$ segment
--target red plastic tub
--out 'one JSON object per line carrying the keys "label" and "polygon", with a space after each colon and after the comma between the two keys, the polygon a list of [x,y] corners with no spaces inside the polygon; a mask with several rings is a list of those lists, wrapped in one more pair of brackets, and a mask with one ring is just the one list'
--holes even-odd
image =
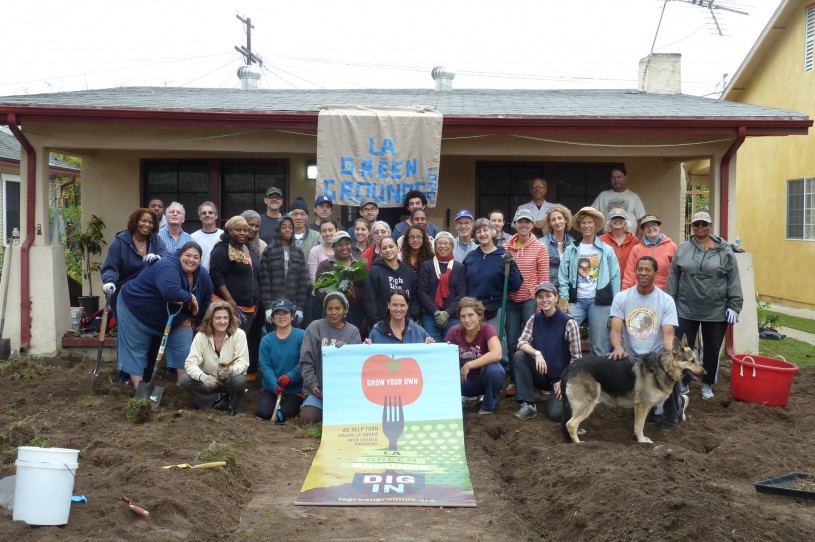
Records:
{"label": "red plastic tub", "polygon": [[737,354],[732,357],[732,370],[730,386],[731,396],[738,400],[769,406],[787,406],[794,375],[798,371],[798,367],[782,359],[770,358],[755,355]]}

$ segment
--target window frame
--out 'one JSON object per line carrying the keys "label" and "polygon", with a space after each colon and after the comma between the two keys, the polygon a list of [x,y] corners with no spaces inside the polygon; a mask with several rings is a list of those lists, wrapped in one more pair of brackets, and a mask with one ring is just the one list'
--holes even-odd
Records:
{"label": "window frame", "polygon": [[[815,241],[815,177],[806,177],[795,179],[788,179],[786,187],[785,230],[785,239],[796,241]],[[801,211],[800,224],[790,223],[791,217],[791,212]],[[799,182],[802,188],[800,196],[791,194],[793,186]],[[793,201],[792,198],[800,199],[800,207],[796,205],[792,205]],[[791,232],[791,228],[800,228],[800,232]],[[811,202],[807,208],[807,201],[809,195]],[[799,235],[792,235],[795,233]]]}
{"label": "window frame", "polygon": [[807,73],[812,71],[815,64],[815,4],[811,4],[806,7],[805,16],[804,56],[804,72]]}

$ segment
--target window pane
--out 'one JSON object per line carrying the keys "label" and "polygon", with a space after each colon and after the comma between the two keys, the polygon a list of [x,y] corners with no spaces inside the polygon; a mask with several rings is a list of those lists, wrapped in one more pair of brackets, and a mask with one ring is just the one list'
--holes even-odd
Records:
{"label": "window pane", "polygon": [[786,237],[789,239],[802,239],[804,235],[804,199],[803,195],[804,187],[804,179],[792,180],[787,182],[787,226]]}
{"label": "window pane", "polygon": [[234,162],[228,162],[223,164],[222,174],[223,182],[222,188],[231,192],[253,192],[255,187],[254,170],[252,163]]}

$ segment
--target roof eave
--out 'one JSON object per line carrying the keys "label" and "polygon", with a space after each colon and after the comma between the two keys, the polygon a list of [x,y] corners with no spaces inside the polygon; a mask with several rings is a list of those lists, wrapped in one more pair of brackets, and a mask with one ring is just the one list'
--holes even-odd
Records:
{"label": "roof eave", "polygon": [[[748,136],[793,135],[805,135],[814,122],[808,118],[792,117],[751,117],[747,118],[727,117],[602,117],[580,116],[467,116],[445,115],[443,133],[530,134],[563,133],[574,134],[628,134],[735,135],[740,128],[746,128]],[[0,123],[5,122],[8,114],[14,114],[21,124],[36,122],[90,124],[197,127],[317,130],[318,111],[218,111],[79,108],[30,106],[0,106]]]}

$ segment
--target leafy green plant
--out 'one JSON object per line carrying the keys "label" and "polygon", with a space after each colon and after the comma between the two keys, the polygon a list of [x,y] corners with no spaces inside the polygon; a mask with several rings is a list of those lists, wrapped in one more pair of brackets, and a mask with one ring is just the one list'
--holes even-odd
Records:
{"label": "leafy green plant", "polygon": [[134,425],[146,423],[150,419],[151,411],[149,402],[145,399],[141,399],[131,398],[127,404],[126,411],[127,421]]}
{"label": "leafy green plant", "polygon": [[104,221],[96,215],[92,215],[88,221],[85,230],[79,228],[72,232],[69,239],[70,244],[81,252],[84,264],[82,275],[88,281],[89,287],[89,295],[93,296],[92,280],[91,279],[93,273],[101,271],[102,261],[93,261],[93,256],[97,256],[101,254],[103,247],[108,244],[104,239],[104,231],[106,228]]}
{"label": "leafy green plant", "polygon": [[364,280],[367,276],[367,260],[363,258],[353,262],[351,266],[346,267],[343,263],[335,262],[333,272],[325,272],[320,275],[314,285],[314,289],[323,289],[326,294],[338,291],[351,297],[354,297],[353,288],[353,282]]}
{"label": "leafy green plant", "polygon": [[761,300],[756,296],[758,319],[758,327],[765,329],[776,330],[779,323],[779,315],[771,312],[770,309],[770,303]]}
{"label": "leafy green plant", "polygon": [[233,466],[236,462],[236,454],[234,448],[225,444],[219,444],[215,441],[212,441],[205,449],[195,454],[194,458],[196,462],[205,462],[226,461],[228,466]]}

